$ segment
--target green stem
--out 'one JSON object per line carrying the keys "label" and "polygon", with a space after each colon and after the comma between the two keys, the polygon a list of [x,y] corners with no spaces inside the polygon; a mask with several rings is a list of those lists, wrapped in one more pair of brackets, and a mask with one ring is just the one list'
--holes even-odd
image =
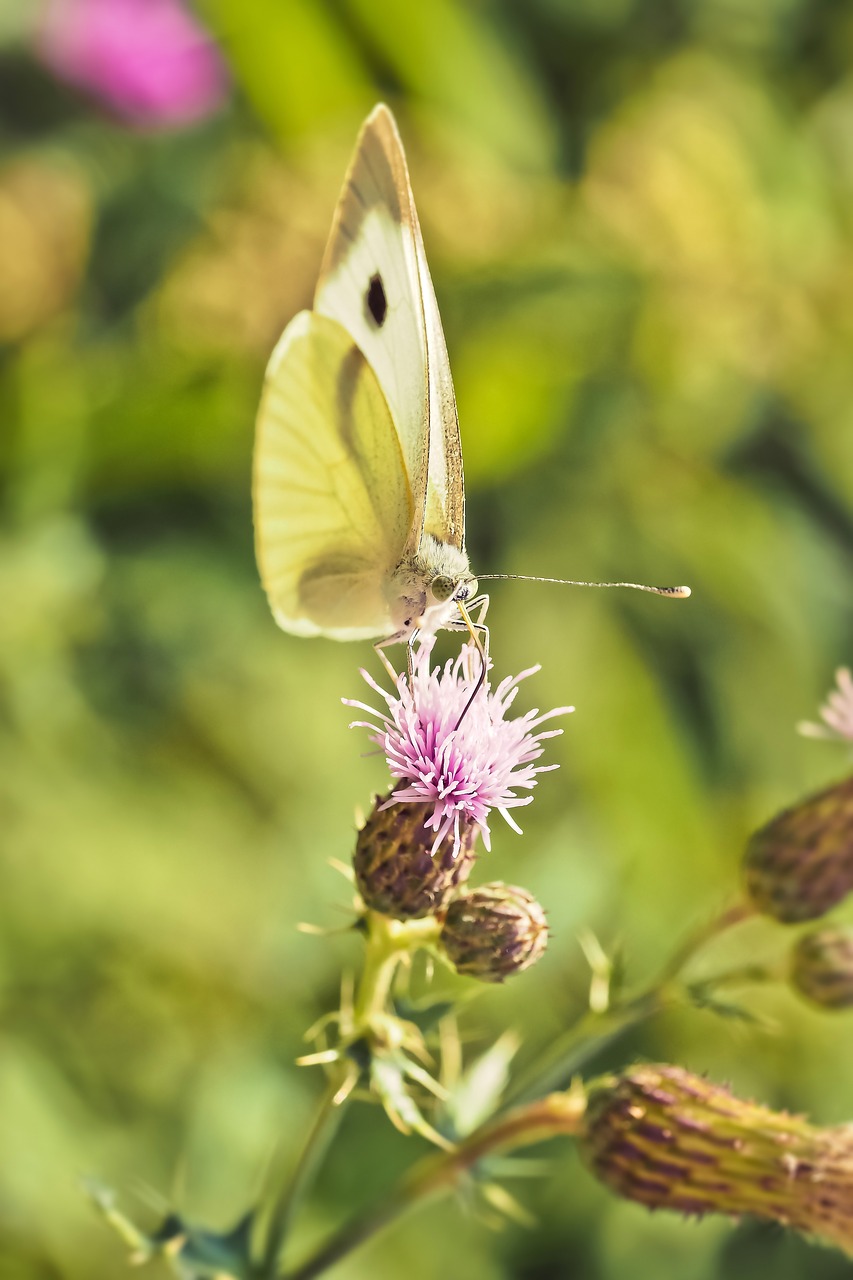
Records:
{"label": "green stem", "polygon": [[366,916],[367,932],[367,952],[353,1011],[354,1032],[358,1034],[369,1031],[372,1021],[386,1011],[395,972],[402,959],[420,947],[428,947],[438,939],[439,927],[433,917],[407,921],[398,921],[370,911]]}
{"label": "green stem", "polygon": [[428,1200],[453,1189],[460,1177],[485,1156],[499,1150],[509,1150],[559,1136],[577,1133],[585,1108],[585,1099],[581,1093],[551,1095],[484,1124],[455,1149],[425,1157],[373,1211],[348,1223],[297,1270],[286,1273],[286,1280],[313,1280],[392,1222]]}
{"label": "green stem", "polygon": [[665,1009],[683,1002],[686,993],[679,979],[684,967],[707,942],[754,914],[753,908],[745,902],[736,902],[694,930],[676,950],[653,983],[636,995],[600,1013],[588,1009],[577,1023],[560,1036],[530,1070],[520,1078],[507,1094],[506,1103],[514,1104],[538,1097],[552,1089],[565,1086],[575,1074],[607,1046],[637,1025]]}
{"label": "green stem", "polygon": [[722,970],[687,986],[689,992],[704,991],[713,992],[729,986],[776,983],[784,981],[787,975],[787,966],[781,963],[774,964],[752,964],[740,965],[726,970]]}
{"label": "green stem", "polygon": [[572,1077],[607,1046],[629,1030],[677,1001],[673,990],[664,991],[655,987],[624,1003],[601,1013],[588,1011],[538,1058],[534,1066],[520,1077],[508,1092],[505,1100],[507,1104],[518,1104],[568,1084]]}
{"label": "green stem", "polygon": [[337,1069],[329,1081],[291,1176],[269,1216],[263,1253],[257,1269],[258,1280],[272,1280],[278,1273],[279,1258],[289,1233],[294,1214],[300,1200],[314,1180],[340,1122],[348,1095],[339,1102],[334,1101],[344,1082],[345,1069]]}
{"label": "green stem", "polygon": [[[298,1204],[315,1178],[339,1124],[350,1089],[353,1067],[344,1059],[336,1065],[292,1173],[270,1212],[262,1256],[256,1273],[259,1280],[271,1280],[278,1272],[279,1260],[287,1239]],[[345,1028],[345,1043],[369,1034],[387,1009],[396,970],[404,956],[420,946],[431,945],[438,928],[432,919],[401,922],[370,912],[367,917],[365,958],[351,1015],[351,1025]]]}
{"label": "green stem", "polygon": [[[426,1158],[371,1212],[347,1224],[296,1271],[286,1273],[287,1280],[313,1280],[369,1238],[425,1200],[450,1190],[467,1170],[492,1151],[524,1145],[561,1133],[576,1133],[585,1103],[575,1093],[547,1094],[554,1086],[564,1086],[575,1072],[626,1031],[664,1009],[684,1000],[686,992],[679,975],[705,943],[754,914],[750,905],[739,901],[694,931],[675,952],[654,983],[634,997],[603,1012],[588,1011],[517,1084],[506,1099],[509,1104],[525,1103],[482,1125],[458,1147]],[[374,1019],[386,1010],[396,967],[403,955],[434,942],[435,924],[430,920],[400,923],[371,913],[368,918],[368,952],[353,1012],[354,1030],[368,1032]],[[289,1220],[289,1206],[285,1219],[285,1233]],[[264,1280],[275,1273],[264,1272]]]}
{"label": "green stem", "polygon": [[658,979],[658,986],[678,978],[683,970],[696,953],[709,942],[727,930],[755,915],[755,908],[745,900],[738,900],[691,932],[665,965]]}

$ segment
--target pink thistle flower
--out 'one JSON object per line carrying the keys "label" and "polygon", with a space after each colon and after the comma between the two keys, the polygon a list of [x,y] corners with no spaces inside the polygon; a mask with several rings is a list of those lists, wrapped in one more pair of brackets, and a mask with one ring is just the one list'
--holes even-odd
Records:
{"label": "pink thistle flower", "polygon": [[830,691],[826,701],[818,711],[823,723],[801,722],[797,727],[799,732],[806,736],[825,739],[836,739],[853,743],[853,678],[849,669],[840,667],[836,672],[837,688]]}
{"label": "pink thistle flower", "polygon": [[538,665],[503,680],[493,691],[485,683],[468,706],[479,679],[481,658],[472,642],[466,644],[456,659],[431,669],[429,662],[435,638],[425,638],[414,653],[411,686],[406,675],[396,676],[396,694],[388,693],[363,669],[360,674],[387,705],[387,711],[378,711],[365,703],[344,699],[345,704],[365,711],[379,722],[357,721],[351,726],[368,728],[372,740],[384,751],[392,777],[400,782],[382,808],[405,801],[433,806],[425,826],[436,833],[433,851],[452,833],[455,847],[460,847],[460,825],[479,827],[486,849],[490,848],[489,813],[495,808],[516,832],[521,830],[509,812],[532,801],[533,796],[519,796],[516,791],[534,788],[538,774],[556,769],[557,765],[534,765],[543,753],[543,740],[562,734],[562,729],[542,730],[541,726],[555,717],[575,710],[565,706],[540,715],[537,709],[513,719],[506,718],[522,680],[540,670]]}
{"label": "pink thistle flower", "polygon": [[36,49],[44,64],[62,79],[92,94],[123,118],[141,127],[182,126],[208,116],[223,103],[228,87],[228,73],[214,42],[180,0],[45,0],[36,37]]}

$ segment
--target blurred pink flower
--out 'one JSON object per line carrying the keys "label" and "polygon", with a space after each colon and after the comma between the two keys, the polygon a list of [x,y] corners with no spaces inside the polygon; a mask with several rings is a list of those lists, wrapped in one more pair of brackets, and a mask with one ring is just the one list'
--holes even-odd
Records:
{"label": "blurred pink flower", "polygon": [[225,100],[229,80],[226,66],[211,38],[179,0],[46,0],[37,30],[36,50],[43,63],[61,78],[95,96],[124,119],[142,127],[166,127],[187,124],[210,115]]}
{"label": "blurred pink flower", "polygon": [[400,781],[384,808],[398,802],[424,802],[434,808],[425,826],[436,832],[435,849],[451,831],[458,843],[462,819],[480,827],[487,850],[490,844],[489,813],[495,808],[513,829],[520,831],[508,810],[530,803],[532,796],[517,796],[517,789],[532,790],[539,774],[559,766],[532,764],[543,754],[542,740],[561,734],[562,729],[541,730],[543,723],[574,710],[567,706],[541,714],[536,709],[516,718],[506,718],[521,680],[539,670],[538,665],[503,681],[493,690],[484,685],[468,705],[479,681],[481,655],[469,642],[456,659],[431,669],[430,660],[434,640],[426,638],[414,652],[411,688],[406,675],[397,676],[396,697],[382,688],[363,670],[362,676],[387,705],[387,711],[379,711],[363,703],[344,698],[346,704],[369,712],[379,723],[354,722],[370,730],[370,737],[384,751],[392,777]]}
{"label": "blurred pink flower", "polygon": [[819,738],[836,739],[853,742],[853,678],[849,669],[840,667],[836,672],[837,687],[830,692],[824,705],[818,710],[823,724],[811,722],[801,722],[797,727],[799,732],[806,736]]}

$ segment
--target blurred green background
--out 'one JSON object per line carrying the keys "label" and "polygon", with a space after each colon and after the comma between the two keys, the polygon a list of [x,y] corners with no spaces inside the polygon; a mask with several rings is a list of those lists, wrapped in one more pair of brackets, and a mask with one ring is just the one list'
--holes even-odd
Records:
{"label": "blurred green background", "polygon": [[[350,891],[327,861],[350,856],[356,811],[385,780],[339,698],[364,696],[358,665],[379,671],[369,646],[291,639],[273,626],[254,568],[249,497],[253,421],[265,362],[282,326],[309,301],[343,173],[361,120],[377,99],[390,101],[401,125],[456,380],[469,496],[469,547],[474,570],[691,583],[691,602],[512,583],[494,584],[490,617],[497,676],[541,662],[518,707],[577,704],[518,836],[501,825],[479,874],[528,886],[549,910],[553,943],[538,969],[478,997],[466,1016],[473,1049],[514,1025],[528,1061],[583,1005],[586,977],[578,929],[622,946],[630,978],[648,978],[680,933],[734,892],[745,835],[779,808],[844,772],[844,750],[795,736],[853,650],[853,8],[837,0],[429,0],[205,0],[196,7],[231,70],[218,107],[183,121],[129,119],[115,95],[73,87],[40,45],[31,0],[5,0],[0,10],[0,768],[2,1038],[0,1044],[0,1272],[24,1280],[124,1275],[124,1253],[79,1192],[80,1175],[95,1173],[120,1189],[125,1209],[151,1224],[153,1188],[190,1217],[224,1229],[250,1201],[277,1139],[295,1150],[322,1085],[319,1073],[293,1067],[306,1027],[336,1003],[341,970],[358,964],[357,937],[298,935],[297,920],[344,926]],[[340,1277],[617,1278],[643,1273],[666,1279],[846,1276],[849,1263],[773,1228],[652,1217],[607,1195],[562,1148],[549,1178],[520,1189],[541,1226],[492,1233],[451,1204],[426,1210],[338,1268]],[[853,1020],[811,1013],[783,989],[749,999],[776,1022],[770,1033],[698,1013],[664,1018],[601,1060],[670,1059],[827,1124],[853,1119]],[[350,1111],[303,1225],[305,1242],[384,1190],[423,1144],[399,1136],[375,1107]],[[752,957],[784,948],[783,930],[755,923],[737,944]]]}

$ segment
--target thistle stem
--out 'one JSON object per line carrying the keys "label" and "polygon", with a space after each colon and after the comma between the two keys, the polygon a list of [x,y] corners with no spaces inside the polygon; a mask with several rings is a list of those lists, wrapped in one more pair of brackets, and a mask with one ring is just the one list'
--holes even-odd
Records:
{"label": "thistle stem", "polygon": [[745,900],[738,900],[707,921],[700,925],[688,935],[664,966],[658,979],[658,985],[662,985],[679,977],[683,970],[696,953],[709,942],[727,930],[755,915],[755,908]]}
{"label": "thistle stem", "polygon": [[713,993],[726,987],[743,985],[776,983],[784,981],[787,976],[788,965],[781,963],[773,964],[753,964],[741,965],[715,973],[697,983],[689,983],[688,991],[709,991]]}
{"label": "thistle stem", "polygon": [[[272,1280],[278,1273],[279,1260],[287,1239],[298,1204],[314,1180],[338,1126],[353,1082],[350,1077],[353,1067],[344,1060],[336,1064],[292,1173],[270,1212],[262,1256],[257,1269],[258,1280]],[[369,1033],[378,1020],[386,1012],[396,969],[405,956],[420,946],[429,945],[438,929],[433,919],[401,922],[370,912],[366,919],[366,947],[364,963],[351,1013],[351,1026],[346,1028],[346,1040],[351,1041]]]}
{"label": "thistle stem", "polygon": [[366,914],[367,946],[364,965],[353,1009],[354,1031],[366,1031],[377,1016],[381,1016],[386,1010],[396,969],[405,956],[424,946],[428,947],[438,939],[440,929],[433,917],[407,921],[398,921],[374,912]]}
{"label": "thistle stem", "polygon": [[461,1176],[484,1157],[498,1150],[506,1151],[562,1135],[571,1136],[577,1132],[586,1106],[585,1096],[579,1092],[550,1095],[524,1107],[520,1107],[482,1125],[453,1150],[428,1156],[416,1164],[392,1192],[371,1212],[347,1224],[297,1270],[285,1273],[284,1280],[313,1280],[390,1223],[428,1200],[452,1190]]}
{"label": "thistle stem", "polygon": [[258,1280],[272,1280],[278,1273],[279,1258],[289,1233],[294,1214],[302,1197],[313,1181],[340,1122],[348,1095],[341,1100],[335,1101],[345,1078],[345,1069],[339,1067],[331,1076],[291,1176],[269,1214],[263,1253],[256,1272]]}
{"label": "thistle stem", "polygon": [[575,1024],[553,1042],[549,1050],[540,1056],[533,1067],[521,1076],[506,1095],[506,1103],[517,1104],[539,1096],[551,1089],[565,1086],[573,1076],[608,1045],[635,1026],[677,1001],[671,989],[664,991],[655,987],[626,1002],[600,1013],[589,1010],[583,1014]]}
{"label": "thistle stem", "polygon": [[518,1103],[541,1095],[549,1090],[565,1086],[574,1075],[608,1045],[635,1026],[665,1009],[683,1002],[687,993],[679,978],[686,965],[703,946],[721,933],[753,915],[755,910],[747,903],[739,900],[693,931],[676,950],[653,983],[635,996],[614,1004],[604,1012],[589,1010],[553,1044],[507,1094],[507,1103]]}

